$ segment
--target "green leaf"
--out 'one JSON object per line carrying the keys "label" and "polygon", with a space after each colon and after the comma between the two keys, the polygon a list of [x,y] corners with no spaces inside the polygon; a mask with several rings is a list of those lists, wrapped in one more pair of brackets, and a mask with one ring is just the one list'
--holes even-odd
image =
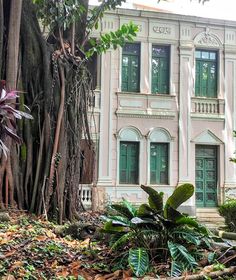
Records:
{"label": "green leaf", "polygon": [[149,194],[149,199],[148,197],[149,204],[152,209],[154,209],[159,212],[163,211],[163,194],[162,192],[160,193],[155,190],[152,188],[147,186],[141,185],[141,187],[145,192]]}
{"label": "green leaf", "polygon": [[130,219],[134,216],[133,215],[126,206],[119,204],[112,204],[110,207],[118,212],[118,213],[123,215],[129,219]]}
{"label": "green leaf", "polygon": [[207,259],[208,259],[209,264],[211,264],[216,260],[217,256],[216,252],[210,252],[208,255]]}
{"label": "green leaf", "polygon": [[106,217],[107,221],[112,221],[112,224],[115,225],[119,225],[129,227],[131,224],[129,220],[125,217],[120,216],[116,215],[118,216],[110,216]]}
{"label": "green leaf", "polygon": [[153,219],[150,219],[146,218],[142,219],[139,217],[135,217],[131,219],[131,223],[135,225],[138,225],[143,224],[156,226],[156,224]]}
{"label": "green leaf", "polygon": [[148,216],[146,215],[151,215],[153,211],[152,210],[149,205],[145,204],[141,204],[137,211],[137,216],[139,217]]}
{"label": "green leaf", "polygon": [[171,275],[169,276],[174,277],[179,277],[182,273],[182,268],[181,264],[177,263],[179,262],[173,261],[171,263]]}
{"label": "green leaf", "polygon": [[193,218],[188,216],[183,216],[181,217],[176,220],[176,224],[181,225],[187,225],[191,227],[197,228],[199,227],[199,223]]}
{"label": "green leaf", "polygon": [[136,249],[130,249],[129,252],[128,262],[130,267],[134,273],[137,277],[141,277],[145,275],[149,268],[149,256],[146,250],[142,248],[138,248]]}
{"label": "green leaf", "polygon": [[114,226],[112,223],[112,221],[109,221],[105,223],[103,228],[103,232],[111,233],[122,232],[123,232],[124,228],[123,226]]}
{"label": "green leaf", "polygon": [[[170,206],[174,209],[176,209],[183,203],[189,199],[194,193],[194,186],[191,184],[184,184],[178,187],[177,187],[173,193],[168,199],[165,206],[164,212],[168,211],[167,210],[167,207]],[[167,215],[165,212],[165,217]]]}
{"label": "green leaf", "polygon": [[164,217],[167,218],[167,219],[172,221],[175,222],[183,217],[184,217],[181,213],[170,206],[168,205],[166,205],[166,208],[164,213]]}
{"label": "green leaf", "polygon": [[129,232],[123,235],[117,240],[116,241],[112,246],[111,249],[114,250],[126,244],[126,242],[127,244],[129,240],[132,239],[132,238],[134,234],[133,232]]}
{"label": "green leaf", "polygon": [[183,266],[183,269],[192,270],[198,266],[198,265],[195,259],[188,251],[185,247],[177,243],[175,243],[168,241],[168,246],[172,259]]}
{"label": "green leaf", "polygon": [[190,227],[194,228],[200,233],[206,236],[209,236],[210,234],[209,230],[203,225],[198,223],[194,218],[187,216],[183,216],[179,218],[175,221],[176,224],[181,225],[186,225]]}
{"label": "green leaf", "polygon": [[126,208],[127,206],[127,208],[133,217],[135,216],[137,211],[136,207],[126,200],[124,199],[123,198],[122,203]]}
{"label": "green leaf", "polygon": [[196,229],[192,229],[185,227],[183,228],[179,228],[175,230],[172,231],[172,235],[176,238],[182,241],[184,240],[188,243],[190,243],[198,246],[199,244],[200,246],[202,236],[198,234],[195,230]]}

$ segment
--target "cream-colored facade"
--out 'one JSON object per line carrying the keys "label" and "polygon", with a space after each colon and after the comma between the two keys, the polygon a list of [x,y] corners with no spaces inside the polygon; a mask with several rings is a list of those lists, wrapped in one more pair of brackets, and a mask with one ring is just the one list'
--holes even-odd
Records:
{"label": "cream-colored facade", "polygon": [[[139,186],[141,184],[150,185],[150,143],[168,143],[168,184],[153,184],[154,188],[165,193],[166,199],[179,184],[187,182],[196,185],[196,147],[204,145],[216,148],[216,204],[222,203],[226,194],[236,192],[236,165],[228,160],[233,156],[236,144],[232,131],[236,129],[236,22],[146,11],[118,9],[105,15],[98,30],[94,31],[94,36],[99,36],[100,32],[104,33],[114,31],[123,24],[131,21],[139,26],[139,31],[134,41],[140,43],[140,92],[122,92],[122,48],[108,51],[99,58],[98,65],[98,84],[95,93],[95,108],[94,112],[95,120],[93,134],[98,144],[97,175],[96,187],[97,191],[97,203],[101,206],[105,196],[107,200],[116,201],[125,198],[136,203],[145,202],[146,196]],[[196,64],[195,53],[196,49],[205,50],[214,50],[217,54],[217,98],[195,97],[195,72]],[[170,50],[169,67],[169,94],[151,94],[152,48],[153,44],[169,46]],[[139,176],[137,184],[121,184],[119,167],[120,155],[120,144],[123,141],[139,142]],[[187,211],[195,212],[196,204],[194,195],[185,205]]]}

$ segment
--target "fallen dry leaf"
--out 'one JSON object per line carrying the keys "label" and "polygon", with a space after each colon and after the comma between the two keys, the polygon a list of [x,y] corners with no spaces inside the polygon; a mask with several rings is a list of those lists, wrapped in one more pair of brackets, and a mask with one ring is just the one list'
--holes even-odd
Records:
{"label": "fallen dry leaf", "polygon": [[62,277],[66,278],[69,274],[69,271],[68,273],[67,268],[63,268],[63,270],[59,272],[56,273],[56,276],[61,277]]}
{"label": "fallen dry leaf", "polygon": [[11,266],[9,270],[9,272],[11,272],[17,268],[21,267],[25,264],[21,261],[18,261],[14,262]]}
{"label": "fallen dry leaf", "polygon": [[122,279],[126,279],[132,276],[132,270],[130,269],[126,271],[124,269],[123,274],[123,275]]}
{"label": "fallen dry leaf", "polygon": [[40,236],[36,236],[34,239],[38,241],[44,241],[48,239],[48,237],[44,235],[38,235]]}
{"label": "fallen dry leaf", "polygon": [[10,251],[3,256],[8,257],[9,257],[15,254],[16,252],[16,250],[12,250]]}
{"label": "fallen dry leaf", "polygon": [[90,243],[90,238],[88,238],[86,239],[80,243],[81,247],[87,247]]}
{"label": "fallen dry leaf", "polygon": [[99,274],[95,276],[94,280],[105,280],[105,278],[100,274]]}

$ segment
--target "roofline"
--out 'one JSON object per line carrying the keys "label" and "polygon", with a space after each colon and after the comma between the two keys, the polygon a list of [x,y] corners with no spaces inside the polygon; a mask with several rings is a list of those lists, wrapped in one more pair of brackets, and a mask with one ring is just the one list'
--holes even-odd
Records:
{"label": "roofline", "polygon": [[130,9],[118,8],[115,10],[106,11],[106,14],[111,14],[121,16],[127,16],[145,18],[169,20],[174,21],[178,21],[192,23],[206,24],[223,26],[232,27],[236,27],[236,21],[212,18],[201,17],[197,16],[186,15],[169,12],[165,12],[151,11],[144,10]]}

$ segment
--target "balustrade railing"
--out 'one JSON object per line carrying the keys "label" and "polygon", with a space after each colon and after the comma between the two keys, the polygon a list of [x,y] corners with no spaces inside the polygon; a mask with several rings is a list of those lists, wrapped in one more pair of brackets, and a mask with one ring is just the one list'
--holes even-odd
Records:
{"label": "balustrade railing", "polygon": [[215,99],[197,98],[192,98],[192,113],[207,114],[215,115],[224,113],[224,104],[223,100],[219,99]]}
{"label": "balustrade railing", "polygon": [[89,185],[81,185],[83,186],[79,186],[78,193],[78,198],[82,203],[83,205],[86,209],[91,208],[92,204],[92,187]]}

